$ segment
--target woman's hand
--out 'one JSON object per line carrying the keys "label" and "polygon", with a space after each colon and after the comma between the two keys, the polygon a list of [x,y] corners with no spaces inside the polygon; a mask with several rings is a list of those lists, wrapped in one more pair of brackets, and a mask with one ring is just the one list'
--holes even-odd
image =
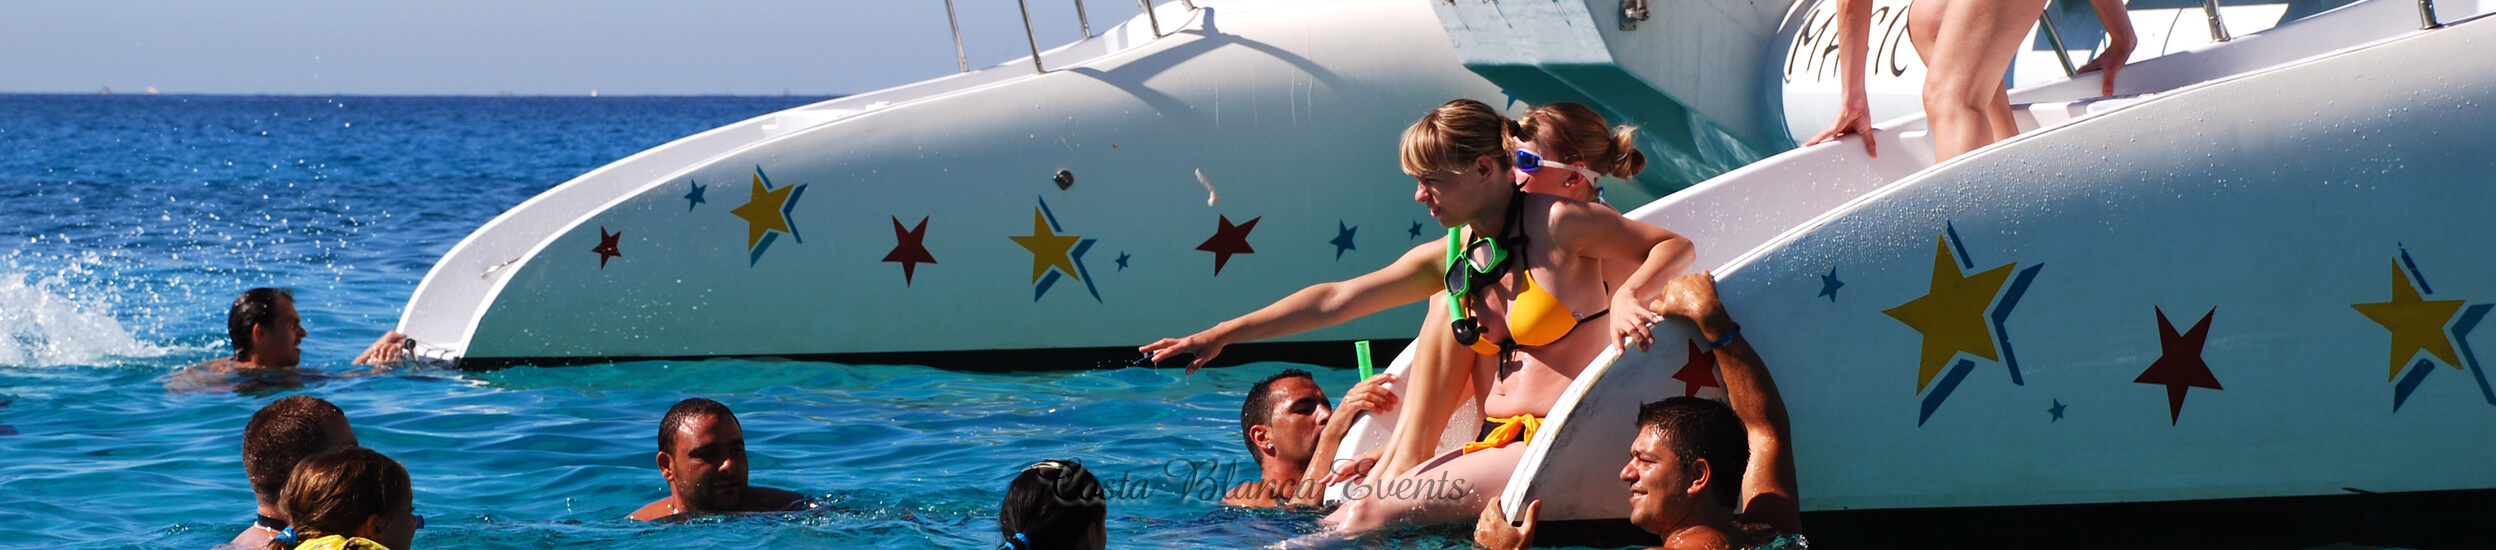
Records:
{"label": "woman's hand", "polygon": [[1230,341],[1217,335],[1219,327],[1181,338],[1164,338],[1138,348],[1142,352],[1148,354],[1149,361],[1157,365],[1166,359],[1179,354],[1191,354],[1196,357],[1186,368],[1184,375],[1196,372],[1218,355]]}
{"label": "woman's hand", "polygon": [[2133,38],[2129,34],[2121,39],[2112,39],[2108,47],[2096,57],[2086,64],[2076,69],[2076,74],[2087,73],[2094,71],[2103,71],[2101,96],[2115,96],[2114,88],[2117,74],[2129,58],[2135,46]]}
{"label": "woman's hand", "polygon": [[1641,304],[1639,300],[1626,290],[1615,298],[1610,308],[1610,322],[1615,342],[1623,344],[1626,352],[1632,345],[1643,351],[1652,346],[1654,338],[1650,328],[1663,317]]}
{"label": "woman's hand", "polygon": [[1805,142],[1806,146],[1815,145],[1852,134],[1861,137],[1869,157],[1877,157],[1867,98],[1860,92],[1855,94],[1842,93],[1842,104],[1837,118],[1831,126]]}

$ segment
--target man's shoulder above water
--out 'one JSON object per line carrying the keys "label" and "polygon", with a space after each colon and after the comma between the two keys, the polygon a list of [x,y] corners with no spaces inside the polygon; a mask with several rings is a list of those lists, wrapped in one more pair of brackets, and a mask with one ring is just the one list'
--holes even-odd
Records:
{"label": "man's shoulder above water", "polygon": [[[812,501],[798,492],[766,487],[749,486],[745,491],[738,508],[723,513],[759,513],[804,511],[811,508]],[[627,519],[639,521],[681,521],[698,515],[683,510],[683,506],[672,496],[651,502],[629,514]]]}

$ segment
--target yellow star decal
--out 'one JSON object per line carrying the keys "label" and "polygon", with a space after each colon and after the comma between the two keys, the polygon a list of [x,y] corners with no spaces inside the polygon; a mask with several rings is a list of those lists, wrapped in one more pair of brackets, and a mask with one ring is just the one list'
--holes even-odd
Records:
{"label": "yellow star decal", "polygon": [[1965,352],[1990,360],[1998,360],[1997,350],[1985,320],[1985,311],[2001,289],[2015,265],[2010,263],[1964,279],[1942,237],[1938,236],[1934,268],[1928,294],[1883,312],[1923,334],[1917,391],[1921,392],[1956,352]]}
{"label": "yellow star decal", "polygon": [[785,212],[785,207],[792,190],[798,186],[785,186],[776,190],[766,189],[762,176],[758,175],[753,178],[749,202],[732,210],[732,214],[748,222],[749,248],[753,249],[768,231],[774,230],[793,234]]}
{"label": "yellow star decal", "polygon": [[2417,351],[2426,351],[2455,369],[2462,368],[2450,337],[2443,329],[2465,302],[2461,300],[2423,301],[2400,266],[2389,260],[2392,271],[2391,298],[2388,302],[2351,304],[2352,308],[2392,332],[2388,381],[2393,379]]}
{"label": "yellow star decal", "polygon": [[1037,206],[1034,212],[1033,234],[1026,236],[1013,236],[1009,237],[1033,254],[1031,279],[1036,283],[1051,267],[1057,267],[1069,277],[1081,281],[1077,275],[1077,271],[1069,251],[1082,237],[1073,235],[1057,235],[1053,233],[1042,211]]}

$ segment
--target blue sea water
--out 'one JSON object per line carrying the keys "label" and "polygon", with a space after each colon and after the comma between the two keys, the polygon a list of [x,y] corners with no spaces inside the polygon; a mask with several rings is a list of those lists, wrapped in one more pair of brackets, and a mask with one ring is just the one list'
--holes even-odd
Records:
{"label": "blue sea water", "polygon": [[[672,548],[693,545],[984,549],[998,545],[993,517],[1007,480],[1036,458],[1081,458],[1113,485],[1110,529],[1116,548],[1257,547],[1316,529],[1308,515],[1218,509],[1217,489],[1253,473],[1238,442],[1236,412],[1248,382],[1293,365],[1260,364],[1180,376],[1176,370],[1127,369],[1027,374],[971,374],[918,367],[751,361],[653,362],[476,373],[428,371],[366,376],[346,360],[395,323],[406,300],[435,259],[478,225],[542,190],[618,158],[704,129],[820,99],[785,97],[551,98],[95,96],[0,96],[0,503],[0,547],[203,548],[226,541],[250,521],[254,504],[239,459],[240,433],[250,413],[279,396],[302,393],[330,399],[346,410],[362,442],[408,465],[427,524],[414,545],[429,548],[516,547]],[[620,517],[666,492],[652,464],[657,419],[667,406],[691,395],[717,399],[737,410],[746,429],[755,483],[816,495],[822,508],[810,513],[645,526]],[[236,392],[169,392],[166,376],[184,365],[228,355],[222,312],[238,292],[256,285],[291,288],[310,336],[303,346],[306,367],[331,375],[297,387]],[[1446,528],[1398,533],[1367,545],[1463,547],[1463,532]],[[1323,387],[1341,390],[1354,380],[1348,371],[1314,368]]]}

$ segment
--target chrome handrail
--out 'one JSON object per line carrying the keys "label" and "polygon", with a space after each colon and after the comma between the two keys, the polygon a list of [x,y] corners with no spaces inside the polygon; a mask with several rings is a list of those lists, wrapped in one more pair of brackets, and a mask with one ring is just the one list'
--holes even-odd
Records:
{"label": "chrome handrail", "polygon": [[1084,38],[1088,39],[1092,37],[1089,26],[1089,20],[1086,15],[1083,0],[1074,0],[1075,7],[1078,15]]}
{"label": "chrome handrail", "polygon": [[953,7],[953,0],[944,0],[949,20],[949,26],[952,31],[955,47],[957,52],[960,71],[965,73],[969,72],[967,57],[961,39],[959,27]]}
{"label": "chrome handrail", "polygon": [[2441,28],[2444,26],[2437,21],[2432,0],[2418,0],[2418,6],[2423,25],[2422,30],[2431,30]]}
{"label": "chrome handrail", "polygon": [[1152,6],[1151,0],[1138,0],[1141,8],[1148,17],[1153,33],[1156,38],[1161,38],[1163,34],[1159,27],[1158,18]]}
{"label": "chrome handrail", "polygon": [[2052,19],[2047,12],[2042,11],[2039,20],[2039,24],[2054,50],[2065,74],[2070,78],[2077,74],[2076,67],[2070,58],[2068,51],[2055,26]]}
{"label": "chrome handrail", "polygon": [[2215,42],[2230,42],[2231,37],[2220,18],[2218,0],[2204,0],[2203,8],[2206,13],[2211,35]]}
{"label": "chrome handrail", "polygon": [[1032,58],[1037,74],[1046,73],[1037,44],[1037,39],[1034,32],[1026,0],[1018,0],[1019,9],[1022,13],[1027,33],[1027,41],[1032,53]]}

